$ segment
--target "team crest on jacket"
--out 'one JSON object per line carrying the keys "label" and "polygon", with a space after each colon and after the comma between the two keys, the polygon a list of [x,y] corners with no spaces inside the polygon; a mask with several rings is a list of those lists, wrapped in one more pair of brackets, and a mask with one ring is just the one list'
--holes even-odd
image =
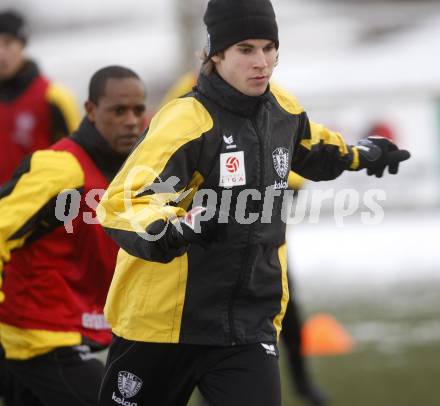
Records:
{"label": "team crest on jacket", "polygon": [[272,154],[274,166],[275,169],[280,178],[285,178],[287,174],[289,171],[289,150],[283,147],[278,147],[280,148],[275,149]]}
{"label": "team crest on jacket", "polygon": [[120,392],[124,398],[130,398],[134,396],[139,392],[141,388],[143,383],[141,379],[132,373],[125,371],[119,371],[118,376],[118,388]]}

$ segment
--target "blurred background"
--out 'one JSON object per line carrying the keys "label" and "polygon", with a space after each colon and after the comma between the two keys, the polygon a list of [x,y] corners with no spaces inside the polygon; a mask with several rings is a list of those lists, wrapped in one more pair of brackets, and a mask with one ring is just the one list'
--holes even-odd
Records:
{"label": "blurred background", "polygon": [[[304,193],[295,210],[305,216],[293,220],[288,227],[290,273],[295,281],[295,290],[306,319],[319,313],[333,316],[351,339],[354,346],[344,351],[310,350],[310,361],[316,379],[329,395],[333,405],[419,405],[428,406],[440,404],[440,214],[440,2],[420,0],[273,0],[280,29],[280,62],[273,79],[297,97],[312,119],[340,132],[350,144],[364,136],[375,133],[388,136],[412,153],[411,160],[403,164],[397,177],[371,178],[351,172],[332,183],[305,184]],[[96,0],[78,3],[66,0],[1,0],[1,8],[12,7],[24,13],[30,24],[29,53],[49,77],[68,86],[82,103],[86,97],[88,80],[96,69],[109,64],[123,64],[137,71],[146,82],[149,95],[148,105],[152,112],[157,109],[170,86],[184,73],[197,67],[196,51],[205,45],[205,34],[201,20],[207,0]],[[378,221],[366,225],[362,213],[368,212],[365,195],[371,189],[380,190],[385,199],[380,201],[384,216]],[[283,405],[301,404],[294,394],[288,373],[283,373]],[[309,210],[316,193],[326,194],[318,214]],[[334,197],[351,189],[343,203]]]}

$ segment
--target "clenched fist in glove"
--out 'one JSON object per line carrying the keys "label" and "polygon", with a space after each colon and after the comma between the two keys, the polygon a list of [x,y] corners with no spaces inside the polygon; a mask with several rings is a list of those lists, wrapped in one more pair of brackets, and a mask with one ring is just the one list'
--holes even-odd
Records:
{"label": "clenched fist in glove", "polygon": [[205,247],[218,238],[218,231],[219,227],[218,220],[218,216],[215,209],[198,206],[193,208],[183,217],[178,220],[171,223],[171,238],[179,245],[187,245],[191,243],[195,243]]}
{"label": "clenched fist in glove", "polygon": [[168,221],[159,220],[150,225],[147,231],[150,235],[158,236],[157,242],[163,251],[175,255],[182,255],[188,246],[193,243],[201,245],[205,248],[211,243],[218,240],[226,223],[230,221],[228,215],[221,215],[215,208],[197,206],[191,209],[184,217]]}
{"label": "clenched fist in glove", "polygon": [[359,169],[367,168],[367,175],[374,175],[379,178],[382,177],[384,171],[387,166],[390,174],[397,174],[399,165],[399,163],[410,158],[410,154],[409,151],[400,149],[392,142],[386,138],[378,136],[370,136],[360,140],[355,147],[359,153]]}

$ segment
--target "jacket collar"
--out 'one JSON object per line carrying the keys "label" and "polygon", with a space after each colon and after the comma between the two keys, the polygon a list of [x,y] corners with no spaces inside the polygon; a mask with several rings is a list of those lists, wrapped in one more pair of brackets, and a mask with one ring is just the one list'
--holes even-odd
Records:
{"label": "jacket collar", "polygon": [[116,153],[105,139],[100,134],[92,122],[91,122],[85,117],[82,121],[77,131],[72,134],[71,139],[81,146],[89,155],[100,170],[101,170],[108,181],[113,179],[126,159],[128,155]]}
{"label": "jacket collar", "polygon": [[245,95],[234,88],[226,82],[215,72],[207,75],[200,73],[197,85],[197,90],[203,95],[214,102],[222,108],[235,114],[247,117],[252,116],[263,101],[267,100],[270,92],[269,87],[263,95],[254,97]]}
{"label": "jacket collar", "polygon": [[0,81],[0,101],[11,101],[22,94],[28,87],[36,77],[40,76],[40,72],[37,65],[32,61],[26,61],[16,75],[8,80]]}

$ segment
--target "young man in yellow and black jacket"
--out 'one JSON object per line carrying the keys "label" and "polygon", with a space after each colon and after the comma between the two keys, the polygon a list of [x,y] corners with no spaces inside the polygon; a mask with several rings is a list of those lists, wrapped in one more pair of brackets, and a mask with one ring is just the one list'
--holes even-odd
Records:
{"label": "young man in yellow and black jacket", "polygon": [[[301,332],[302,326],[302,320],[298,304],[297,295],[293,293],[293,281],[290,273],[291,269],[288,268],[289,280],[289,300],[286,307],[285,316],[283,320],[280,339],[284,344],[286,351],[288,362],[288,368],[293,380],[293,384],[298,394],[306,404],[314,406],[323,406],[327,404],[328,400],[326,394],[318,388],[314,382],[308,367],[305,355],[302,353],[303,343]],[[164,105],[175,99],[190,93],[197,83],[198,74],[194,71],[189,71],[184,74],[176,81],[163,98],[162,105]],[[294,172],[290,171],[288,179],[288,189],[298,192],[304,185],[305,179]]]}
{"label": "young man in yellow and black jacket", "polygon": [[286,267],[285,225],[282,214],[283,198],[290,169],[313,181],[334,179],[346,170],[368,169],[371,174],[381,175],[386,166],[396,174],[399,162],[408,158],[409,153],[382,139],[365,140],[360,148],[346,145],[341,136],[311,122],[297,101],[268,83],[278,56],[278,34],[274,11],[269,0],[210,0],[205,16],[209,36],[207,58],[195,92],[165,105],[153,118],[147,136],[136,148],[110,186],[98,209],[99,220],[120,246],[116,269],[106,302],[105,313],[115,337],[110,349],[106,372],[100,394],[99,405],[182,405],[186,403],[194,387],[198,386],[210,405],[281,405],[277,343],[288,298]]}
{"label": "young man in yellow and black jacket", "polygon": [[77,131],[46,149],[37,151],[24,160],[10,181],[0,188],[0,270],[4,276],[0,286],[0,342],[5,352],[4,396],[8,405],[95,405],[104,367],[92,352],[107,347],[111,340],[111,332],[103,314],[103,307],[115,266],[117,247],[96,220],[95,210],[97,203],[144,129],[145,119],[145,91],[143,83],[132,70],[116,65],[97,70],[90,81],[89,98],[85,105],[87,114]]}

